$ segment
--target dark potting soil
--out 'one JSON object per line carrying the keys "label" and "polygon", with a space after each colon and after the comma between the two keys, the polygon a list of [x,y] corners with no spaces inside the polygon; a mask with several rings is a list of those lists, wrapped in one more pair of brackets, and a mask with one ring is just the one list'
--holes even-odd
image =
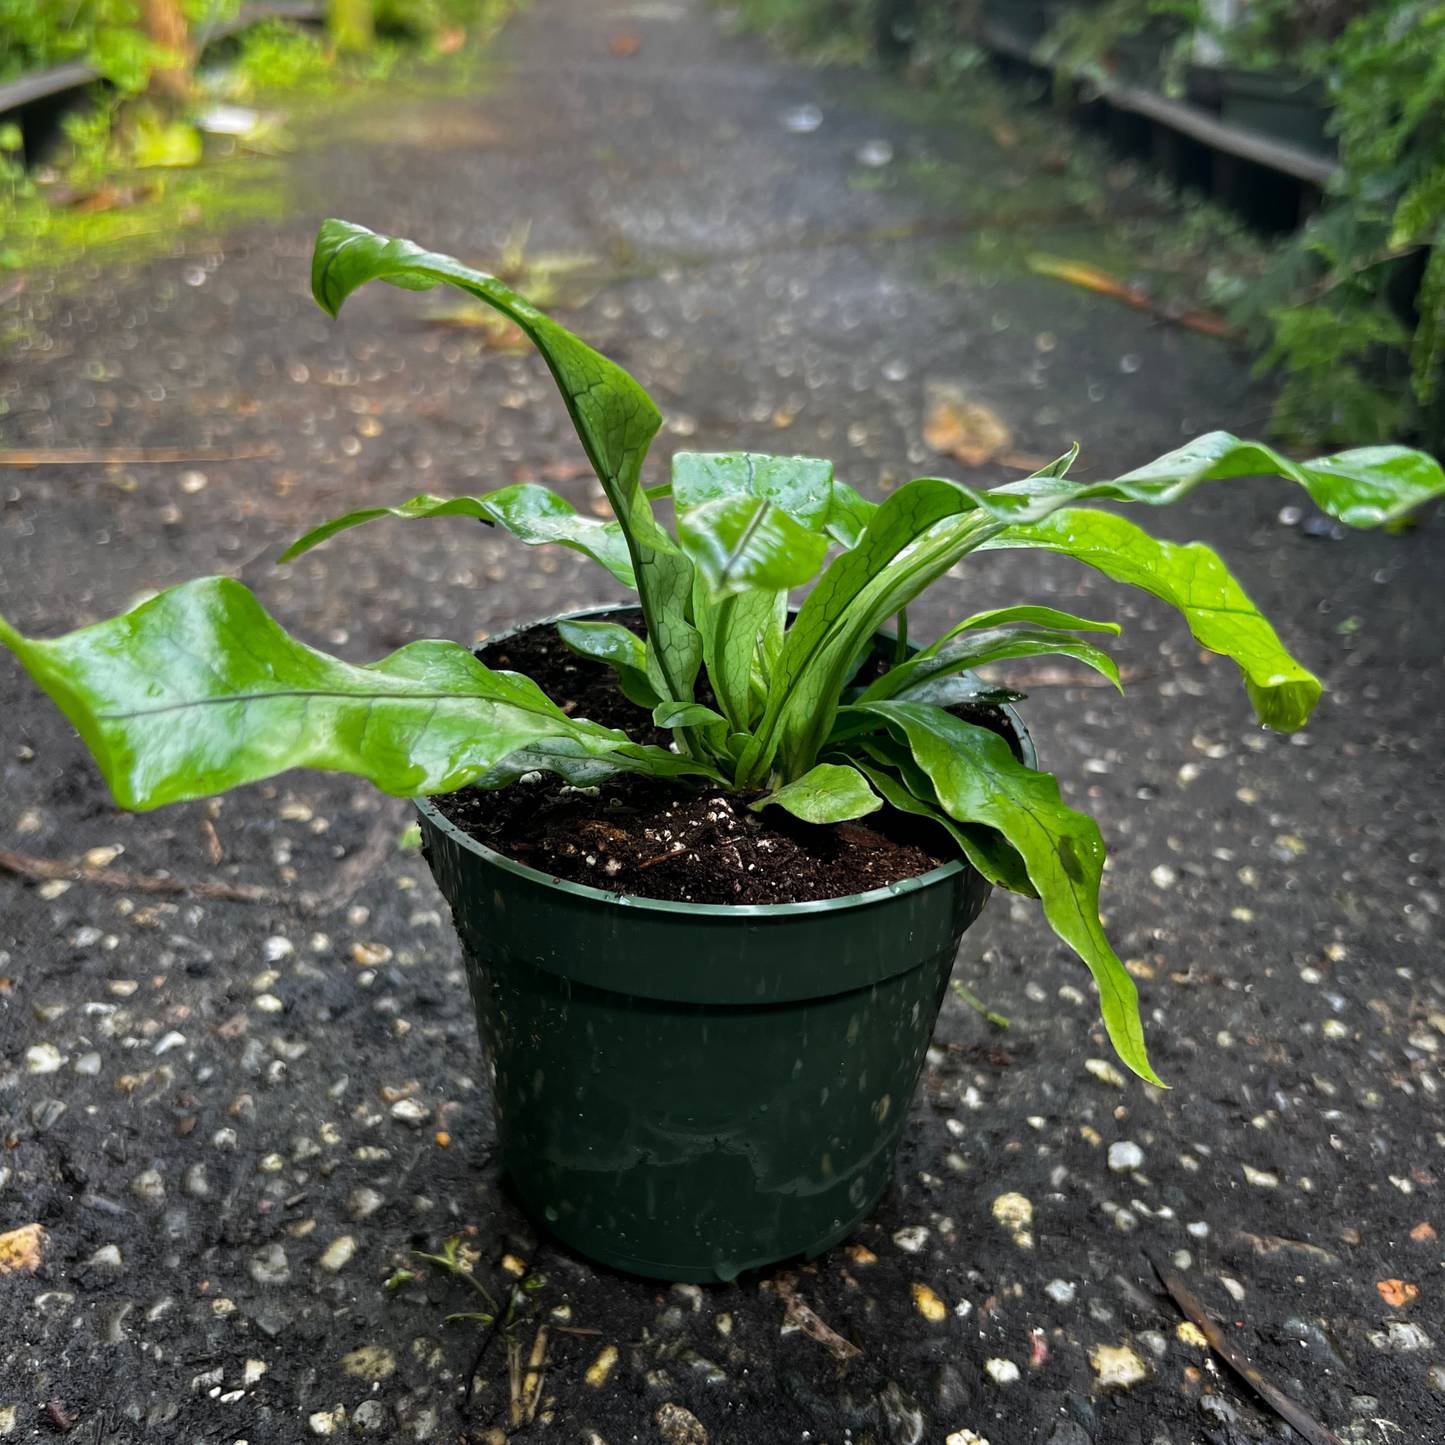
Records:
{"label": "dark potting soil", "polygon": [[[469,788],[435,800],[443,815],[474,838],[506,856],[557,877],[631,895],[692,903],[771,904],[811,901],[851,895],[924,874],[959,855],[952,838],[938,825],[886,807],[861,820],[825,826],[807,824],[774,806],[757,815],[747,808],[762,792],[728,792],[716,787],[626,775],[581,792],[552,774],[541,774],[538,781],[495,790]],[[611,668],[573,655],[550,624],[527,629],[478,651],[487,667],[526,673],[567,713],[627,732],[634,741],[666,747],[673,738],[621,692]],[[1003,714],[994,709],[970,709],[970,720],[986,721],[1007,734]],[[698,699],[712,701],[704,680]],[[614,619],[636,627],[633,614]]]}

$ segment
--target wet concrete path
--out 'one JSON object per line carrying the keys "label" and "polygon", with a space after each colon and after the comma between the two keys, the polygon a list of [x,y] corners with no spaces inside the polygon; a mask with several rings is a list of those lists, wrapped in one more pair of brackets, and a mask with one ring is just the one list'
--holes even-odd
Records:
{"label": "wet concrete path", "polygon": [[[1445,1420],[1441,1266],[1445,973],[1440,964],[1440,521],[1403,537],[1344,536],[1277,520],[1301,499],[1277,484],[1237,483],[1142,520],[1161,534],[1216,544],[1330,691],[1296,746],[1256,730],[1230,666],[1202,658],[1175,617],[1051,558],[991,556],[937,588],[914,625],[926,634],[985,604],[1052,597],[1122,623],[1123,701],[1061,669],[1017,669],[1039,752],[1109,841],[1108,925],[1138,980],[1166,1095],[1111,1083],[1085,972],[1055,945],[1033,908],[998,897],[964,943],[957,975],[1015,1021],[1002,1039],[950,998],[887,1199],[855,1241],[799,1275],[799,1294],[865,1353],[844,1370],[754,1280],[680,1296],[594,1269],[547,1242],[505,1195],[458,954],[423,864],[391,847],[406,814],[345,780],[296,774],[216,803],[119,816],[69,731],[8,658],[0,658],[0,846],[51,859],[116,848],[110,867],[278,889],[282,901],[246,903],[0,876],[0,1231],[40,1222],[50,1238],[41,1270],[0,1276],[0,1429],[28,1439],[54,1397],[109,1439],[286,1441],[361,1428],[387,1439],[484,1439],[509,1428],[507,1364],[494,1344],[463,1399],[478,1335],[442,1318],[472,1303],[438,1272],[386,1291],[409,1252],[461,1230],[485,1273],[513,1254],[544,1274],[552,1359],[528,1441],[687,1441],[684,1407],[715,1441],[1158,1445],[1260,1437],[1272,1418],[1178,1333],[1145,1259],[1189,1254],[1186,1279],[1274,1380],[1349,1440],[1435,1438]],[[298,636],[360,662],[422,635],[469,639],[616,591],[576,559],[432,524],[360,529],[287,570],[270,563],[292,536],[340,509],[538,477],[593,505],[561,407],[535,357],[500,351],[447,300],[376,288],[332,324],[307,299],[307,260],[316,221],[332,213],[489,265],[523,226],[533,284],[552,256],[590,258],[557,278],[559,314],[649,386],[668,416],[647,477],[678,447],[820,452],[869,496],[925,471],[1002,481],[1018,471],[937,457],[923,435],[929,389],[961,390],[1008,424],[1010,453],[1054,456],[1077,438],[1087,476],[1120,471],[1213,426],[1257,432],[1267,400],[1217,344],[998,263],[1019,236],[1047,251],[1087,255],[1168,207],[1039,112],[1001,100],[951,117],[863,74],[794,69],[692,6],[543,0],[503,33],[496,84],[477,96],[379,102],[292,158],[293,217],[30,300],[33,345],[3,369],[7,445],[275,447],[271,460],[0,471],[0,612],[42,635],[112,614],[138,595],[211,570],[242,575]],[[1009,1192],[1031,1201],[1034,1244],[1022,1250],[991,1210]],[[1111,1173],[1107,1146],[1127,1141],[1143,1161]],[[917,1284],[944,1302],[941,1320],[918,1309]]]}

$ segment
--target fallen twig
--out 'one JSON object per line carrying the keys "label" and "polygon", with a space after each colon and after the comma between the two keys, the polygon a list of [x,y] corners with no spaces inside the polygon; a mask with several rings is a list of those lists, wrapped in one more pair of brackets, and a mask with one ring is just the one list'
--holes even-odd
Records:
{"label": "fallen twig", "polygon": [[548,1327],[544,1324],[539,1327],[535,1336],[522,1389],[522,1399],[524,1422],[530,1425],[534,1421],[540,1402],[546,1369]]}
{"label": "fallen twig", "polygon": [[115,869],[67,863],[23,854],[0,848],[0,869],[37,881],[57,879],[91,882],[136,891],[177,894],[244,902],[289,903],[305,906],[307,900],[255,885],[237,885],[212,882],[189,882],[171,877],[160,878],[134,874]]}
{"label": "fallen twig", "polygon": [[1099,268],[1081,262],[1035,253],[1027,258],[1028,268],[1036,274],[1052,277],[1120,300],[1155,317],[1219,339],[1235,341],[1242,339],[1241,334],[1218,317],[1205,313],[1180,309],[1156,302],[1143,288],[1130,284]]}
{"label": "fallen twig", "polygon": [[1300,1241],[1272,1235],[1260,1236],[1241,1229],[1239,1237],[1249,1244],[1256,1255],[1267,1257],[1281,1253],[1297,1254],[1324,1264],[1339,1264],[1338,1256],[1319,1246]]}
{"label": "fallen twig", "polygon": [[954,980],[951,986],[959,998],[986,1019],[991,1024],[1001,1029],[1007,1029],[1012,1026],[1008,1018],[990,1010],[987,1006],[960,982]]}
{"label": "fallen twig", "polygon": [[346,905],[370,875],[396,850],[401,807],[396,801],[389,801],[383,808],[383,815],[372,826],[362,847],[354,852],[341,864],[332,880],[312,901],[309,910],[320,916],[325,916]]}
{"label": "fallen twig", "polygon": [[861,1356],[864,1352],[832,1329],[807,1305],[796,1295],[796,1278],[791,1272],[783,1272],[766,1281],[763,1287],[773,1289],[784,1303],[787,1318],[811,1338],[823,1345],[841,1362]]}
{"label": "fallen twig", "polygon": [[280,458],[281,450],[275,443],[268,442],[234,447],[201,446],[190,448],[167,447],[163,448],[126,447],[100,448],[78,447],[43,449],[0,449],[0,466],[29,467],[44,465],[77,465],[100,464],[125,465],[197,463]]}
{"label": "fallen twig", "polygon": [[1322,1425],[1311,1415],[1267,1381],[1243,1353],[1233,1347],[1179,1277],[1151,1257],[1151,1261],[1160,1279],[1183,1313],[1203,1334],[1214,1351],[1233,1369],[1295,1430],[1311,1445],[1344,1445],[1337,1436]]}

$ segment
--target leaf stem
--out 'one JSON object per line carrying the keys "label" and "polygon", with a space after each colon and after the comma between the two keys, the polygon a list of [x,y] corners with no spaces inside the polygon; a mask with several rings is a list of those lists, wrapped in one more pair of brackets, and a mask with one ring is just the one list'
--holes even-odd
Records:
{"label": "leaf stem", "polygon": [[907,607],[900,609],[897,615],[897,635],[895,645],[893,663],[894,668],[901,667],[908,658],[908,622]]}
{"label": "leaf stem", "polygon": [[981,1000],[958,981],[953,981],[951,986],[956,994],[970,1007],[985,1018],[992,1025],[1000,1029],[1007,1029],[1012,1026],[1009,1019],[989,1009]]}

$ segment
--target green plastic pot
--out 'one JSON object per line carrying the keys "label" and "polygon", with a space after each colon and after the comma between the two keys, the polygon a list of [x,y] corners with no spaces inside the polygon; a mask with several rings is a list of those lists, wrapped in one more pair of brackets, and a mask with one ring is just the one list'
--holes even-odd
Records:
{"label": "green plastic pot", "polygon": [[[632,1273],[671,1281],[716,1282],[789,1257],[816,1255],[846,1237],[868,1215],[883,1191],[959,944],[989,895],[989,885],[963,860],[867,893],[811,903],[758,906],[696,905],[624,896],[556,878],[496,853],[455,828],[428,800],[419,801],[425,856],[454,913],[486,1058],[504,1165],[523,1201],[558,1238],[587,1257]],[[1009,710],[1027,762],[1037,762],[1021,721]]]}

